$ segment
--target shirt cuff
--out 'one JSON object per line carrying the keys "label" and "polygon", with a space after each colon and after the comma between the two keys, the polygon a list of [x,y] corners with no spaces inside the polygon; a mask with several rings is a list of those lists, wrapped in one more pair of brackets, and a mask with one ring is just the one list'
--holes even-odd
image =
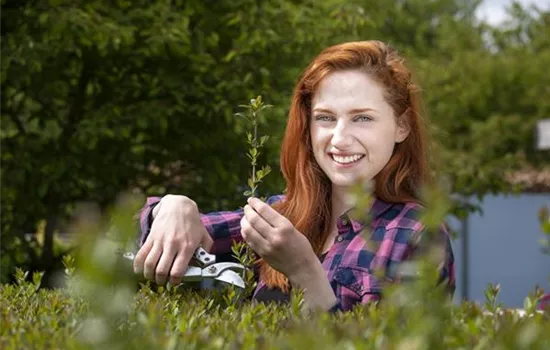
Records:
{"label": "shirt cuff", "polygon": [[140,214],[140,236],[138,244],[138,247],[141,247],[145,242],[150,232],[153,220],[152,214],[154,209],[160,202],[160,197],[154,197],[152,198],[148,198],[148,202],[142,210]]}

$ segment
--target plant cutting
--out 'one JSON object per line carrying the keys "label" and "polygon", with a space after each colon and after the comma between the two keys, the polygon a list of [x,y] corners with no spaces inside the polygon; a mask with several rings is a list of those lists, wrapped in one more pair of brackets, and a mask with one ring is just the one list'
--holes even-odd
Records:
{"label": "plant cutting", "polygon": [[[248,123],[249,130],[246,133],[246,141],[249,148],[245,155],[250,159],[251,172],[247,181],[248,189],[242,194],[247,197],[257,197],[258,186],[262,181],[271,171],[271,167],[268,165],[262,166],[261,169],[257,170],[259,156],[261,155],[261,150],[269,139],[269,135],[258,136],[258,128],[261,121],[263,111],[274,106],[263,103],[261,96],[257,96],[255,99],[251,99],[248,105],[239,105],[239,107],[244,108],[244,112],[235,113],[235,116],[242,118]],[[239,242],[232,245],[232,253],[241,264],[247,268],[243,273],[243,277],[246,286],[245,291],[245,296],[253,291],[256,286],[252,269],[257,259],[256,255],[246,242]],[[266,197],[258,197],[264,202]]]}

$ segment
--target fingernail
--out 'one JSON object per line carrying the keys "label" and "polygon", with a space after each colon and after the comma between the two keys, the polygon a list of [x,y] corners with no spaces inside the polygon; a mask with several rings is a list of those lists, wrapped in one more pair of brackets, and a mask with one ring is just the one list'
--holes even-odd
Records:
{"label": "fingernail", "polygon": [[142,273],[143,270],[139,268],[134,267],[134,273],[138,274]]}
{"label": "fingernail", "polygon": [[251,204],[250,203],[250,202],[252,199],[252,197],[250,197],[247,199],[247,203]]}

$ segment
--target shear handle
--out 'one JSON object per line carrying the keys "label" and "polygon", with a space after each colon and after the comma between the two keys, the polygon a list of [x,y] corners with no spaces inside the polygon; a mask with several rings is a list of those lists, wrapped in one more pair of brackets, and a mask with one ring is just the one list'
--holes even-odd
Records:
{"label": "shear handle", "polygon": [[195,250],[194,257],[202,266],[208,266],[214,264],[216,261],[216,256],[207,252],[205,249],[199,246],[199,247]]}

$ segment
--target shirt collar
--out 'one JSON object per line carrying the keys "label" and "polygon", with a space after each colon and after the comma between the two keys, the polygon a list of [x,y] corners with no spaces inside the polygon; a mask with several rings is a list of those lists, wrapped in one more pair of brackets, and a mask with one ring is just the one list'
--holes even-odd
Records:
{"label": "shirt collar", "polygon": [[355,232],[358,232],[362,230],[367,220],[373,221],[381,217],[387,210],[391,208],[393,204],[384,201],[378,198],[375,198],[369,210],[368,215],[363,219],[351,219],[349,213],[355,208],[352,208],[345,212],[340,218],[341,219],[350,221],[352,225]]}

